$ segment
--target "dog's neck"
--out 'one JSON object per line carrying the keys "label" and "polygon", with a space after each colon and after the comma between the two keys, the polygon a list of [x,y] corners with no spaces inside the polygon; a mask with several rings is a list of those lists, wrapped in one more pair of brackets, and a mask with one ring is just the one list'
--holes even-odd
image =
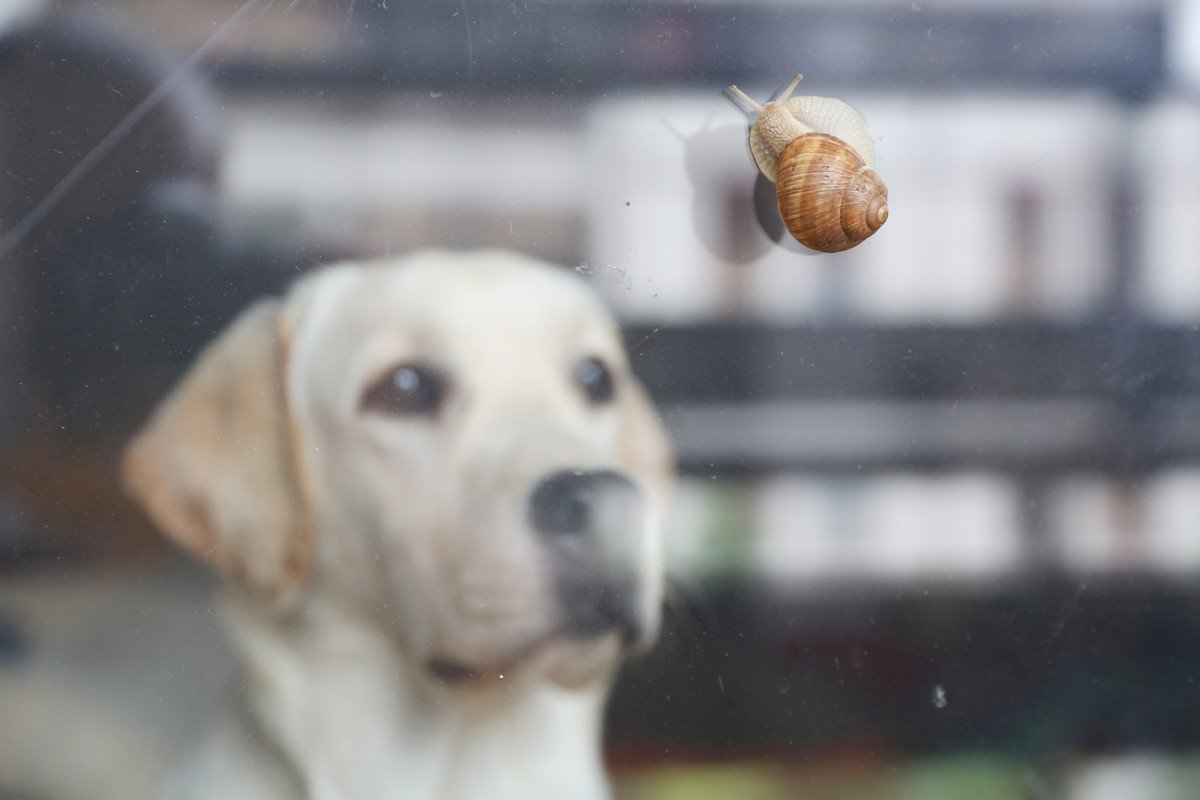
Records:
{"label": "dog's neck", "polygon": [[600,752],[601,721],[606,686],[572,691],[548,684],[514,687],[498,697],[481,697],[466,689],[442,687],[408,661],[374,624],[317,599],[307,604],[293,625],[282,626],[264,617],[264,610],[232,599],[229,604],[237,640],[248,671],[247,690],[254,722],[310,800],[353,800],[379,797],[393,800],[491,798],[606,798],[608,794]]}

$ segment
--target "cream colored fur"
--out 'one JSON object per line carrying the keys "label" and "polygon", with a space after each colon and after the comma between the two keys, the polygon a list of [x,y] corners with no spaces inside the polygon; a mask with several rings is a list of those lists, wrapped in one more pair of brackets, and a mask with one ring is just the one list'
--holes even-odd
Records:
{"label": "cream colored fur", "polygon": [[[244,690],[227,724],[176,773],[165,793],[176,798],[343,800],[601,798],[608,794],[599,745],[604,696],[621,658],[654,637],[662,593],[659,524],[671,478],[671,453],[653,410],[630,372],[615,323],[577,275],[509,254],[424,252],[390,263],[336,265],[304,279],[286,298],[261,303],[247,311],[206,351],[132,444],[124,468],[131,489],[166,533],[229,577],[223,605],[246,671]],[[631,479],[646,502],[643,524],[621,546],[636,569],[641,638],[631,646],[615,631],[584,639],[561,632],[559,603],[543,543],[528,524],[528,494],[541,475],[561,470],[612,470]],[[363,409],[363,394],[389,370],[406,363],[434,363],[447,379],[446,403],[433,415],[386,415]],[[616,391],[610,403],[589,403],[572,376],[581,359],[595,357],[611,367]],[[443,661],[469,668],[470,677],[451,681],[429,666]]]}

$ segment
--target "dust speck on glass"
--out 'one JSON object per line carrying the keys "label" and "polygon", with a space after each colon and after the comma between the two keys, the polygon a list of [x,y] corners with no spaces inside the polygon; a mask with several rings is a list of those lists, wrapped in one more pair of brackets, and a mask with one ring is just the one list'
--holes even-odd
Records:
{"label": "dust speck on glass", "polygon": [[823,0],[562,0],[15,0],[0,16],[0,798],[434,798],[1175,800],[1200,797],[1200,111],[1200,0]]}

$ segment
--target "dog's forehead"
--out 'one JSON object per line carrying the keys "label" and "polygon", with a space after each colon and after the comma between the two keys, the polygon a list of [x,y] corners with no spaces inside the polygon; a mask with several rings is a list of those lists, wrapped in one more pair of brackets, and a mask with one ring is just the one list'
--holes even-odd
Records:
{"label": "dog's forehead", "polygon": [[590,319],[605,319],[609,315],[590,288],[575,276],[557,268],[503,254],[451,255],[425,256],[392,264],[383,264],[363,271],[361,288],[364,298],[372,301],[357,314],[367,311],[386,319],[402,314],[408,320],[433,325],[458,325],[469,320],[558,324],[558,318],[584,316]]}
{"label": "dog's forehead", "polygon": [[320,332],[321,347],[346,348],[348,342],[365,342],[378,337],[402,338],[414,348],[426,344],[449,348],[480,340],[498,348],[506,341],[515,346],[531,338],[544,342],[572,342],[579,346],[619,351],[617,324],[590,285],[565,269],[505,253],[483,252],[470,254],[426,253],[393,262],[335,267],[316,277],[303,305],[301,326]]}

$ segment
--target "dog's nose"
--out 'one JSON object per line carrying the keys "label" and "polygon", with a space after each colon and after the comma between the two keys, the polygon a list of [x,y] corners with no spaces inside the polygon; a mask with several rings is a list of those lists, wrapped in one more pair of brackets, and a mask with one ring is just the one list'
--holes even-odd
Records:
{"label": "dog's nose", "polygon": [[553,537],[604,537],[628,535],[639,528],[643,509],[641,495],[631,481],[614,470],[586,471],[559,471],[546,476],[533,489],[529,503],[529,514],[534,529],[541,534]]}
{"label": "dog's nose", "polygon": [[546,476],[534,488],[529,499],[529,513],[533,529],[544,538],[562,614],[563,631],[586,638],[621,629],[630,644],[642,636],[643,628],[639,557],[645,510],[642,495],[630,480],[615,471],[562,471]]}

